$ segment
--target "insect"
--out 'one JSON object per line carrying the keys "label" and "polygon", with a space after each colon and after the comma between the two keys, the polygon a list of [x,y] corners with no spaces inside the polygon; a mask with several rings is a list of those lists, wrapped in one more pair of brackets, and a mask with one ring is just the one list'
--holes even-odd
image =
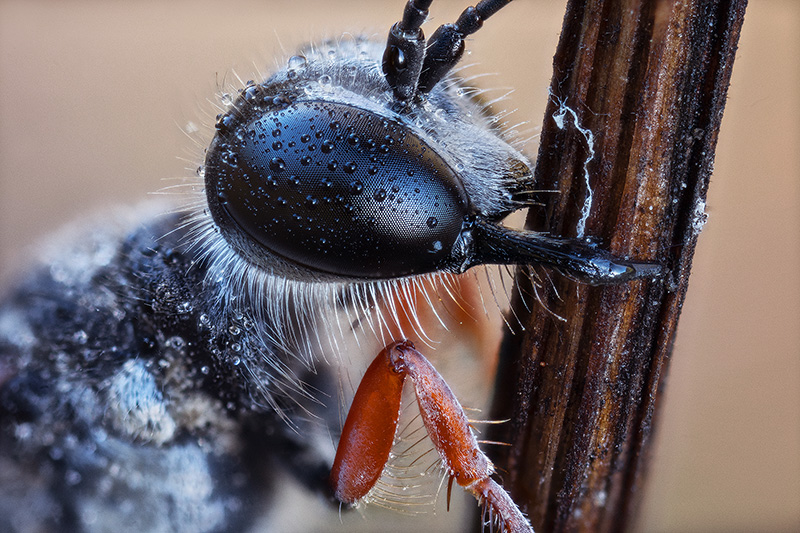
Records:
{"label": "insect", "polygon": [[[339,439],[336,417],[319,406],[320,398],[337,398],[339,381],[329,350],[344,351],[338,343],[388,301],[401,300],[412,309],[414,290],[443,273],[456,275],[480,264],[543,264],[590,283],[618,282],[656,274],[652,266],[618,260],[592,244],[506,228],[499,222],[509,213],[527,206],[532,166],[498,131],[485,111],[449,73],[459,62],[464,39],[509,2],[484,0],[424,41],[420,28],[431,1],[411,1],[385,43],[359,38],[304,48],[268,79],[246,84],[220,117],[202,169],[205,192],[187,216],[121,218],[85,232],[8,295],[0,312],[0,407],[3,423],[0,446],[4,480],[0,505],[3,529],[237,531],[253,527],[272,513],[266,502],[283,475],[347,503],[366,497],[383,471],[393,442],[403,376],[413,380],[426,428],[444,465],[446,482],[467,486],[488,510],[487,519],[509,530],[528,530],[524,516],[496,482],[459,405],[440,376],[414,347],[399,339],[378,356],[368,372]],[[390,307],[377,321],[397,322],[403,311]],[[386,402],[382,413],[370,413],[378,396]],[[335,458],[329,431],[340,444]]]}

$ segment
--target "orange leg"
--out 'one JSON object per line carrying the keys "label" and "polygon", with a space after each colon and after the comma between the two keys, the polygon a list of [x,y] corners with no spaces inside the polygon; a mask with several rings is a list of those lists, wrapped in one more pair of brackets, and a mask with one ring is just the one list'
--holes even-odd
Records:
{"label": "orange leg", "polygon": [[497,520],[505,532],[533,532],[532,527],[505,490],[490,477],[494,472],[494,465],[480,449],[464,412],[448,385],[427,359],[408,340],[391,344],[382,350],[367,370],[356,393],[344,427],[331,474],[331,484],[336,498],[345,503],[353,503],[365,496],[378,480],[388,459],[398,423],[403,382],[407,376],[412,380],[425,427],[450,476],[448,490],[454,480],[461,486],[473,494],[489,513],[491,520]]}

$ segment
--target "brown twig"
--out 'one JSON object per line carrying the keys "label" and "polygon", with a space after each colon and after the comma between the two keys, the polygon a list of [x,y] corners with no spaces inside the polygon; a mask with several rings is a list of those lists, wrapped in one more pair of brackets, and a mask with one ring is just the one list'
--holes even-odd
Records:
{"label": "brown twig", "polygon": [[[706,193],[746,0],[570,0],[555,58],[550,102],[546,113],[536,171],[538,188],[561,190],[547,208],[530,213],[528,227],[561,235],[575,234],[587,196],[583,167],[590,154],[585,137],[571,120],[573,111],[580,127],[592,131],[594,155],[586,167],[594,193],[585,233],[599,239],[618,256],[662,263],[669,272],[663,281],[639,281],[620,286],[588,287],[557,276],[544,307],[515,299],[515,314],[523,317],[525,333],[507,336],[502,349],[492,417],[512,419],[488,438],[512,443],[494,456],[506,486],[540,531],[614,531],[629,528],[641,488],[656,414],[698,235],[703,223]],[[532,294],[526,276],[517,276],[522,294]],[[565,113],[562,129],[552,117]]]}

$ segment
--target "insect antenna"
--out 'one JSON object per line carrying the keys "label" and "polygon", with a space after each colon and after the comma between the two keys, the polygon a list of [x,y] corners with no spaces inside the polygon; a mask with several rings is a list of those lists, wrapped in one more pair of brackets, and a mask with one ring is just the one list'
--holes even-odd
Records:
{"label": "insect antenna", "polygon": [[403,103],[407,102],[420,93],[427,93],[453,69],[463,56],[465,37],[474,33],[482,27],[484,21],[512,1],[510,0],[483,0],[474,6],[467,7],[454,23],[441,25],[426,43],[421,28],[427,17],[432,0],[408,0],[401,20],[393,25],[390,30],[382,64],[383,72],[398,101]]}

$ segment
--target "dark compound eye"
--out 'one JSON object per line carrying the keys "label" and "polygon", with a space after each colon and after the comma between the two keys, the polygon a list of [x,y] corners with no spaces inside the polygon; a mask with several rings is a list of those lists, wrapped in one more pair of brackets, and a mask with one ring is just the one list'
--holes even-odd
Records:
{"label": "dark compound eye", "polygon": [[270,252],[310,269],[342,276],[366,278],[386,278],[436,271],[447,261],[469,211],[467,196],[456,174],[435,151],[402,124],[363,109],[336,103],[313,101],[294,104],[262,114],[234,129],[224,128],[213,143],[206,161],[206,190],[213,218],[225,233],[250,239]]}

